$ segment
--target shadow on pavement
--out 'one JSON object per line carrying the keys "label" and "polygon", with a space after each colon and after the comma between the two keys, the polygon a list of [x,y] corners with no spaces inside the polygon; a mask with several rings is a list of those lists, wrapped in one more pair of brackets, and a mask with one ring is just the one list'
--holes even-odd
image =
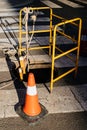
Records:
{"label": "shadow on pavement", "polygon": [[[14,106],[15,111],[16,109],[19,105],[19,104],[22,105],[24,104],[26,91],[26,87],[24,83],[20,80],[18,72],[16,68],[15,67],[15,63],[13,63],[10,59],[8,55],[6,55],[6,59],[9,70],[13,83],[12,87],[11,85],[10,88],[11,89],[16,89],[17,94],[18,98],[18,101]],[[8,89],[8,88],[7,87],[7,89]]]}

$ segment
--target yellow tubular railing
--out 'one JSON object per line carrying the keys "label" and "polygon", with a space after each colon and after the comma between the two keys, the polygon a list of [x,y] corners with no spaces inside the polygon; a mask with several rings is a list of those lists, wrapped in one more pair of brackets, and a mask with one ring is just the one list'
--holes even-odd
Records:
{"label": "yellow tubular railing", "polygon": [[[29,10],[33,10],[34,12],[34,10],[38,11],[39,10],[43,11],[44,10],[48,10],[49,12],[50,23],[49,26],[50,26],[49,29],[45,30],[39,30],[29,31],[28,29],[28,34],[41,33],[49,33],[49,45],[34,47],[29,47],[28,50],[33,50],[44,49],[48,48],[49,50],[49,55],[53,56],[52,57],[51,74],[50,89],[51,93],[53,89],[53,83],[54,83],[62,78],[67,75],[74,71],[75,71],[75,75],[76,77],[78,66],[79,55],[80,43],[81,32],[82,24],[82,20],[80,18],[76,18],[69,20],[66,19],[60,16],[58,16],[55,14],[53,14],[53,12],[51,8],[47,7],[39,7],[35,8],[29,7]],[[64,57],[62,56],[67,56],[73,63],[74,61],[75,66],[71,69],[64,73],[59,76],[58,75],[55,79],[54,76],[55,60],[59,60],[57,59]],[[70,48],[67,52],[66,50],[65,52],[56,46],[57,38],[57,33],[60,34],[68,39],[70,39],[74,42],[77,43],[76,46],[71,49]],[[26,31],[24,29],[23,31],[22,22],[23,18],[22,17],[23,13],[25,13],[27,8],[26,7],[20,10],[19,19],[19,47],[18,51],[20,56],[21,56],[23,51],[26,51],[26,47],[23,47],[22,44],[22,35],[26,35]],[[66,25],[67,24],[72,24],[72,26],[74,26],[78,28],[78,39],[76,39],[68,35],[64,32],[60,30],[59,29],[60,26]],[[61,20],[61,22],[53,26],[53,17],[57,18],[57,19]],[[75,60],[72,56],[69,55],[69,54],[74,51],[78,52],[76,54]],[[56,50],[60,52],[60,54],[55,54]],[[21,73],[23,71],[22,69]],[[24,77],[22,76],[21,76],[22,78]]]}
{"label": "yellow tubular railing", "polygon": [[[79,56],[80,42],[81,33],[82,21],[80,18],[74,18],[76,19],[67,20],[63,22],[59,23],[56,25],[55,24],[54,30],[53,39],[53,43],[52,58],[52,63],[51,76],[50,91],[52,91],[53,87],[53,83],[57,81],[70,73],[74,71],[75,71],[75,76],[77,73],[78,64]],[[59,54],[56,56],[55,57],[56,44],[56,40],[57,28],[62,25],[65,24],[63,25],[68,24],[75,22],[78,21],[79,21],[78,31],[78,35],[77,46],[65,52],[64,52],[60,50],[61,52],[61,54]],[[68,56],[66,55],[74,51],[77,50],[76,58],[75,67],[74,67],[68,71],[59,76],[55,78],[54,79],[54,74],[55,60],[58,60],[56,59],[60,58],[64,56]],[[65,36],[67,35],[63,33],[64,37]],[[73,61],[72,58],[71,60]]]}
{"label": "yellow tubular railing", "polygon": [[[52,42],[52,9],[48,7],[40,7],[34,8],[30,7],[28,8],[26,7],[20,10],[19,19],[19,45],[18,52],[20,57],[22,54],[22,52],[26,51],[27,54],[27,47],[28,46],[24,47],[22,45],[23,40],[22,42],[22,36],[25,35],[30,34],[45,33],[49,33],[49,45],[34,47],[30,47],[28,48],[29,52],[31,50],[46,49],[49,49],[49,55],[51,55],[51,52],[52,48],[51,50]],[[50,24],[48,29],[44,29],[43,31],[43,29],[39,30],[36,30],[30,31],[29,30],[27,32],[25,28],[25,30],[23,30],[22,19],[23,21],[23,15],[24,15],[28,12],[26,11],[31,11],[31,12],[35,10],[38,11],[48,10],[49,12]],[[23,73],[23,70],[21,65],[20,63],[20,67],[22,71],[20,72]],[[23,81],[23,75],[22,77],[20,73],[20,77]],[[27,22],[27,29],[28,29],[28,20]],[[27,40],[24,42],[26,42],[27,45]],[[25,38],[27,39],[27,37]]]}
{"label": "yellow tubular railing", "polygon": [[[48,7],[39,7],[35,8],[29,7],[29,10],[34,10],[32,11],[37,10],[50,10],[50,17],[49,15],[50,19],[50,26],[48,30],[39,30],[29,31],[28,34],[30,34],[35,33],[33,34],[38,33],[48,33],[46,32],[50,33],[49,44],[50,42],[49,46],[39,47],[34,47],[36,48],[32,47],[34,48],[29,48],[29,50],[35,50],[48,48],[49,50],[49,54],[51,54],[51,50],[52,38],[52,9]],[[26,7],[20,10],[19,19],[20,23],[19,21],[19,55],[23,54],[22,53],[22,51],[26,50],[26,48],[23,48],[22,45],[22,35],[26,35],[26,30],[25,32],[22,28],[22,13],[26,11]]]}

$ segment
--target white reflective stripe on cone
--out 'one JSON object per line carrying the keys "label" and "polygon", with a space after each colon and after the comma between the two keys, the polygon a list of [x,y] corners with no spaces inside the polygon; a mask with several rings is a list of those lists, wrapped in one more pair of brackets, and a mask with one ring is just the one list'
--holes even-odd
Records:
{"label": "white reflective stripe on cone", "polygon": [[33,96],[37,94],[36,86],[31,87],[33,86],[30,87],[29,85],[27,88],[27,94],[31,96]]}

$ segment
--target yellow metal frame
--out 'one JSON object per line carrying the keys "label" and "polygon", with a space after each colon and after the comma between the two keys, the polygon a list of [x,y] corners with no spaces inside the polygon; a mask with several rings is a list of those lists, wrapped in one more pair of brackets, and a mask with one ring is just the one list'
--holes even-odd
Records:
{"label": "yellow metal frame", "polygon": [[[44,49],[49,48],[49,54],[51,52],[51,48],[52,38],[52,9],[48,7],[39,7],[35,8],[29,7],[29,9],[34,11],[34,10],[38,11],[36,10],[50,10],[50,17],[49,15],[50,19],[50,25],[49,30],[39,30],[33,31],[29,31],[28,34],[35,33],[33,34],[38,33],[45,33],[49,32],[50,34],[50,39],[49,40],[50,44],[47,46],[48,45],[41,47],[35,47],[29,48],[29,50],[33,50]],[[22,45],[22,35],[24,35],[25,34],[26,36],[26,31],[23,31],[22,28],[22,13],[26,11],[24,10],[27,8],[24,8],[20,10],[19,21],[19,52],[18,50],[20,56],[21,54],[21,52],[26,50],[26,48],[23,48]]]}
{"label": "yellow metal frame", "polygon": [[[66,20],[64,22],[58,23],[56,26],[55,24],[53,38],[53,42],[52,57],[52,62],[51,77],[50,89],[52,92],[53,87],[53,83],[59,80],[65,76],[69,74],[74,71],[75,71],[75,76],[77,74],[78,64],[79,56],[80,42],[81,33],[82,21],[80,18],[74,18],[76,19]],[[69,58],[75,63],[75,67],[74,67],[66,72],[55,78],[54,79],[54,74],[55,60],[64,57],[62,56],[67,56]],[[58,31],[61,35],[62,35],[68,38],[77,43],[77,46],[69,50],[64,52],[56,46],[56,35]],[[62,25],[71,24],[69,23],[73,24],[73,25],[78,27],[78,40],[77,41],[73,38],[67,35],[63,32],[59,31],[58,28],[59,27]],[[77,49],[76,59],[75,60],[70,56],[68,54],[74,51],[76,51]],[[55,55],[55,50],[57,49],[60,53],[61,51],[61,54]],[[79,22],[78,25],[74,23],[78,21]]]}
{"label": "yellow metal frame", "polygon": [[[75,71],[75,75],[77,74],[78,64],[79,56],[80,42],[81,30],[82,24],[82,20],[80,18],[70,19],[72,20],[67,20],[64,18],[54,14],[53,13],[52,9],[48,7],[41,7],[35,8],[29,7],[29,9],[34,10],[49,10],[50,12],[50,17],[49,15],[50,21],[50,25],[49,30],[39,30],[35,31],[31,32],[33,31],[28,32],[29,34],[34,33],[44,33],[49,32],[49,45],[38,47],[32,47],[28,49],[31,50],[35,50],[48,48],[49,50],[49,55],[51,55],[52,52],[52,55],[52,60],[51,75],[50,87],[50,91],[54,90],[53,89],[53,83],[59,80],[65,76],[69,74],[74,71]],[[64,57],[62,56],[67,56],[69,58],[75,63],[75,67],[74,67],[68,71],[59,76],[55,78],[54,77],[55,60]],[[56,46],[56,43],[57,33],[59,33],[64,36],[68,38],[77,43],[77,46],[65,52],[64,52],[59,48]],[[59,30],[58,31],[58,27],[63,26],[61,25],[65,25],[67,24],[72,24],[72,25],[77,27],[78,29],[78,40],[76,40],[70,36]],[[18,50],[20,57],[21,55],[23,53],[21,52],[26,50],[26,48],[22,47],[22,35],[26,35],[26,31],[23,31],[22,28],[22,13],[25,12],[25,8],[24,8],[20,10],[19,21],[19,48]],[[55,17],[61,20],[62,22],[59,23],[54,26],[52,24],[53,17]],[[74,52],[72,51],[77,51],[76,58],[77,59],[73,59],[70,55],[69,57],[69,53]],[[56,50],[60,52],[61,52],[61,54],[55,55],[55,52]],[[78,25],[77,23],[78,21]],[[52,51],[51,53],[51,49]]]}

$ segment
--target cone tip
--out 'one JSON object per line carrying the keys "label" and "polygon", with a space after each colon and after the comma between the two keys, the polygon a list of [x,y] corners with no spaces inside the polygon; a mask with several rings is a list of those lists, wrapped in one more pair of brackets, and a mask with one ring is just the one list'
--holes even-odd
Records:
{"label": "cone tip", "polygon": [[35,84],[35,78],[33,73],[29,73],[28,78],[28,86],[35,86],[36,82]]}

